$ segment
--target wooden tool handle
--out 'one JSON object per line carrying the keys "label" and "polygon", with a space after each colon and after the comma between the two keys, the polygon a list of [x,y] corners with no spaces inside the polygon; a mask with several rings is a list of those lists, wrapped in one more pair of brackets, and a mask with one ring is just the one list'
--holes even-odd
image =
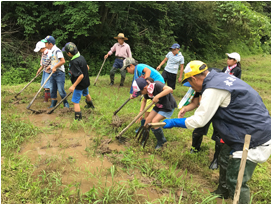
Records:
{"label": "wooden tool handle", "polygon": [[167,124],[164,122],[160,122],[156,123],[148,123],[148,127],[151,128],[159,127],[163,127]]}
{"label": "wooden tool handle", "polygon": [[243,179],[243,177],[245,169],[246,163],[248,152],[249,147],[250,143],[251,135],[248,135],[248,133],[245,137],[245,142],[244,144],[242,156],[240,164],[239,172],[238,174],[236,187],[233,202],[233,204],[237,204],[239,200],[240,192]]}
{"label": "wooden tool handle", "polygon": [[130,101],[130,98],[128,98],[118,109],[114,112],[114,116],[115,115],[123,108],[126,103]]}
{"label": "wooden tool handle", "polygon": [[98,78],[103,67],[106,60],[105,58],[103,62],[103,63],[97,76],[94,83],[94,87],[96,84],[96,82]]}
{"label": "wooden tool handle", "polygon": [[28,106],[27,109],[29,109],[32,104],[40,92],[43,87],[44,87],[47,82],[51,77],[53,73],[52,71],[51,73],[48,77],[44,83],[38,91],[37,93],[32,100]]}
{"label": "wooden tool handle", "polygon": [[115,137],[118,138],[124,133],[124,132],[128,130],[128,128],[132,126],[146,111],[151,107],[153,106],[154,102],[151,103],[151,104],[146,107],[143,111],[139,113],[131,123],[119,133],[120,134]]}
{"label": "wooden tool handle", "polygon": [[15,95],[15,98],[25,89],[39,76],[43,71],[42,69],[38,74],[39,75],[37,75],[24,87],[20,92]]}
{"label": "wooden tool handle", "polygon": [[72,94],[72,92],[71,92],[67,94],[56,106],[51,109],[53,110],[51,110],[46,114],[51,114],[60,104]]}

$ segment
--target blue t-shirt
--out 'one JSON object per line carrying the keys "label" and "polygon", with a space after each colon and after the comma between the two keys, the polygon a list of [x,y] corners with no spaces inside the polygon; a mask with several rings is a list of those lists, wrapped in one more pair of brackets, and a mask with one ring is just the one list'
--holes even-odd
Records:
{"label": "blue t-shirt", "polygon": [[148,65],[144,64],[139,64],[134,68],[137,69],[137,77],[140,77],[141,75],[145,75],[144,71],[143,73],[144,68],[147,68],[151,70],[151,72],[150,77],[155,81],[159,81],[165,84],[164,78],[162,76],[157,70]]}
{"label": "blue t-shirt", "polygon": [[[150,77],[155,81],[159,81],[165,84],[164,78],[162,76],[157,70],[148,65],[144,64],[139,64],[135,66],[134,76],[132,82],[133,84],[133,81],[137,79],[139,77],[145,74],[143,71],[145,67],[146,67],[151,70],[151,72]],[[134,93],[133,92],[133,89],[131,85],[130,94]]]}
{"label": "blue t-shirt", "polygon": [[178,71],[180,64],[184,64],[184,58],[182,54],[181,53],[180,51],[177,55],[175,55],[170,51],[166,56],[166,58],[168,58],[167,64],[164,70],[165,70],[170,73],[177,74],[178,72]]}

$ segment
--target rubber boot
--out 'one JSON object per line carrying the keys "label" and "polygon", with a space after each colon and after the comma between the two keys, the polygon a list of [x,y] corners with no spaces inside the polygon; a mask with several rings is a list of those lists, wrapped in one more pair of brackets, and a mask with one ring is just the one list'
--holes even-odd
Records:
{"label": "rubber boot", "polygon": [[48,100],[50,97],[50,91],[49,90],[45,90],[44,101],[44,102],[48,102]]}
{"label": "rubber boot", "polygon": [[48,108],[52,108],[55,107],[56,103],[57,105],[57,100],[52,100],[51,102],[51,106]]}
{"label": "rubber boot", "polygon": [[196,153],[200,151],[200,147],[203,139],[203,134],[202,134],[195,132],[195,131],[194,129],[192,136],[192,147],[190,151],[191,155],[192,153]]}
{"label": "rubber boot", "polygon": [[142,119],[141,122],[141,126],[135,130],[135,133],[137,133],[140,128],[140,127],[144,126],[145,122],[145,119]]}
{"label": "rubber boot", "polygon": [[85,99],[85,101],[87,105],[84,106],[84,108],[90,108],[94,109],[95,108],[93,104],[92,99],[91,101],[87,101],[87,99]]}
{"label": "rubber boot", "polygon": [[151,128],[151,129],[157,140],[157,144],[155,148],[155,150],[157,150],[161,148],[162,148],[163,144],[168,141],[165,139],[163,131],[161,127],[159,129],[155,129]]}
{"label": "rubber boot", "polygon": [[222,143],[221,143],[217,141],[215,141],[215,150],[214,157],[209,167],[209,169],[215,170],[213,169],[218,169],[218,158],[222,145],[223,147]]}
{"label": "rubber boot", "polygon": [[82,113],[80,112],[75,112],[75,120],[76,120],[80,121],[82,118]]}
{"label": "rubber boot", "polygon": [[67,100],[65,100],[63,101],[64,107],[69,108],[69,104]]}
{"label": "rubber boot", "polygon": [[226,179],[226,176],[228,164],[231,148],[225,144],[223,144],[223,145],[220,152],[218,159],[220,167],[219,170],[219,184],[216,190],[210,193],[218,195],[220,195],[221,198],[225,198],[225,199],[229,198],[229,192]]}
{"label": "rubber boot", "polygon": [[113,67],[110,71],[110,85],[109,83],[110,86],[114,85],[114,80],[115,72],[116,68]]}
{"label": "rubber boot", "polygon": [[126,70],[122,70],[124,71],[120,71],[121,75],[121,79],[120,86],[124,86],[124,83],[126,75]]}
{"label": "rubber boot", "polygon": [[[250,189],[247,185],[246,183],[250,180],[257,164],[248,160],[247,159],[246,164],[243,179],[241,187],[239,199],[238,203],[241,204],[249,204],[250,202]],[[226,178],[229,191],[229,195],[233,198],[235,193],[236,186],[238,174],[240,166],[241,159],[233,158],[229,160],[229,165],[228,163]]]}

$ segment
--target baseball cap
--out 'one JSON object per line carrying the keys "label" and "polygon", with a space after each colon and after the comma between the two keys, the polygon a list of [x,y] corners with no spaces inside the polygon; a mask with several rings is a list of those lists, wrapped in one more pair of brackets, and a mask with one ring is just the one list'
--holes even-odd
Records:
{"label": "baseball cap", "polygon": [[137,62],[134,58],[130,57],[128,58],[126,58],[123,62],[123,67],[119,70],[122,71],[126,69],[126,67],[127,67],[131,64],[138,64],[138,60]]}
{"label": "baseball cap", "polygon": [[34,52],[39,52],[41,48],[45,48],[45,43],[41,41],[39,41],[39,43],[38,41],[34,50]]}
{"label": "baseball cap", "polygon": [[240,55],[236,52],[232,52],[234,53],[226,53],[227,56],[236,60],[238,61],[236,62],[240,62]]}
{"label": "baseball cap", "polygon": [[186,66],[184,70],[185,76],[184,74],[184,79],[183,79],[182,83],[183,85],[186,81],[187,83],[187,79],[193,76],[201,73],[208,69],[208,66],[204,63],[201,61],[195,60],[190,62],[186,65]]}
{"label": "baseball cap", "polygon": [[171,49],[175,49],[180,48],[180,45],[177,43],[173,44],[170,48]]}
{"label": "baseball cap", "polygon": [[78,51],[77,47],[76,46],[73,42],[70,42],[66,43],[64,47],[63,46],[62,51],[69,52],[73,55],[75,55]]}
{"label": "baseball cap", "polygon": [[147,84],[146,80],[143,78],[140,77],[135,80],[134,81],[132,84],[133,92],[136,92],[137,93],[144,89],[144,88]]}
{"label": "baseball cap", "polygon": [[47,43],[53,43],[51,44],[55,45],[55,38],[52,36],[47,36],[45,39],[41,40],[42,42]]}

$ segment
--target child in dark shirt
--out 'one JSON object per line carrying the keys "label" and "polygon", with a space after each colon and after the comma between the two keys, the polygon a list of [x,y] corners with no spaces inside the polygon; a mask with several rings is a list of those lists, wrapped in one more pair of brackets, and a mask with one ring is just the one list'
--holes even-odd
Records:
{"label": "child in dark shirt", "polygon": [[65,44],[65,46],[61,50],[66,52],[68,56],[72,58],[70,62],[69,69],[69,73],[71,77],[72,84],[73,84],[69,89],[69,91],[73,92],[72,101],[74,103],[75,119],[76,120],[80,120],[82,119],[82,115],[80,109],[79,103],[82,95],[86,97],[85,103],[86,101],[87,105],[84,107],[87,108],[95,108],[92,102],[91,96],[89,94],[88,87],[90,83],[88,72],[89,68],[85,59],[79,52],[75,44],[71,42],[69,42]]}
{"label": "child in dark shirt", "polygon": [[[140,92],[144,95],[144,99],[142,103],[140,111],[144,109],[147,99],[152,99],[152,101],[156,104],[153,109],[148,116],[145,122],[145,126],[149,123],[154,123],[159,122],[164,119],[166,118],[170,118],[173,114],[174,110],[177,106],[176,102],[172,94],[173,90],[171,87],[167,86],[161,82],[160,81],[156,81],[154,82],[152,78],[149,77],[145,79],[143,78],[137,78],[133,83],[133,91],[136,92]],[[162,128],[151,128],[152,131],[157,139],[157,144],[155,148],[155,150],[161,149],[163,145],[166,141]],[[144,139],[145,141],[145,137],[144,135]]]}

